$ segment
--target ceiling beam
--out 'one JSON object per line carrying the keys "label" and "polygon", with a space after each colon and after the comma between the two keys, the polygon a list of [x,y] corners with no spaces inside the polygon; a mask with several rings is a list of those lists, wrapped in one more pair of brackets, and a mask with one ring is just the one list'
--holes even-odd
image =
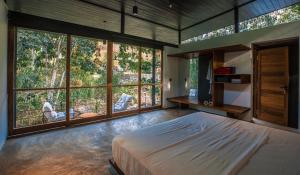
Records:
{"label": "ceiling beam", "polygon": [[124,2],[125,1],[121,0],[121,26],[120,31],[123,35],[125,32],[125,11]]}
{"label": "ceiling beam", "polygon": [[239,9],[236,5],[234,8],[234,31],[235,33],[239,33]]}
{"label": "ceiling beam", "polygon": [[254,2],[257,0],[251,0],[242,4],[238,5],[237,6],[225,11],[213,16],[200,21],[193,24],[189,26],[182,28],[181,31],[183,31],[198,25],[213,19],[223,15],[232,11],[236,8],[239,8]]}
{"label": "ceiling beam", "polygon": [[[145,21],[149,23],[150,23],[173,30],[177,31],[180,29],[171,26],[156,22],[157,21],[153,21],[148,19],[133,15],[134,14],[126,13],[124,9],[124,14],[125,16],[129,16],[140,20]],[[91,2],[87,0],[76,0],[93,6],[94,6],[108,10],[118,13],[120,13],[121,15],[122,12],[118,10],[108,7],[107,7],[103,5]]]}
{"label": "ceiling beam", "polygon": [[178,31],[178,45],[182,44],[181,43],[181,31]]}

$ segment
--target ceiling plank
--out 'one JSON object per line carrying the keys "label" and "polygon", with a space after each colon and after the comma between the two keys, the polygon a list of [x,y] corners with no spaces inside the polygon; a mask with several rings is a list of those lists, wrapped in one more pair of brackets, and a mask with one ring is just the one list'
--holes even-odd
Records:
{"label": "ceiling plank", "polygon": [[[151,23],[162,26],[163,27],[174,30],[178,31],[178,28],[176,28],[163,24],[159,23],[155,21],[150,20],[148,19],[133,15],[133,14],[128,13],[124,12],[125,15],[128,16],[135,18]],[[116,12],[121,14],[122,12],[119,10],[118,10],[104,6],[104,5],[97,4],[93,2],[86,0],[78,0],[78,1],[88,4],[96,6],[100,8],[102,8]]]}
{"label": "ceiling plank", "polygon": [[[183,31],[187,29],[191,28],[205,22],[213,19],[223,15],[230,12],[234,10],[234,7],[218,14],[208,18],[200,21],[196,23],[186,27],[182,28],[181,31]],[[257,0],[251,0],[249,1],[237,6],[237,8],[239,8],[254,2]]]}

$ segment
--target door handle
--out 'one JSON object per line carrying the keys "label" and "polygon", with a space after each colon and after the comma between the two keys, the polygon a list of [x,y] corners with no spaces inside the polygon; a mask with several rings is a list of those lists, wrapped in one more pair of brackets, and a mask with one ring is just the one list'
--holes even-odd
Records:
{"label": "door handle", "polygon": [[282,89],[284,94],[286,94],[288,90],[288,87],[286,86],[281,86],[280,89]]}

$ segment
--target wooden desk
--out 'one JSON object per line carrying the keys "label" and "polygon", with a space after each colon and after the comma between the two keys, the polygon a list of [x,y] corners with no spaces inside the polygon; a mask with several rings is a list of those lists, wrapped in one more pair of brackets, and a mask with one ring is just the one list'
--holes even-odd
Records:
{"label": "wooden desk", "polygon": [[226,112],[229,117],[237,118],[238,117],[246,112],[250,110],[250,108],[239,106],[234,105],[224,104],[220,106],[208,106],[204,105],[202,101],[200,101],[197,97],[179,96],[181,97],[176,97],[168,98],[166,99],[170,102],[177,103],[181,105],[181,104],[190,105],[195,105],[203,107],[208,108],[214,109]]}

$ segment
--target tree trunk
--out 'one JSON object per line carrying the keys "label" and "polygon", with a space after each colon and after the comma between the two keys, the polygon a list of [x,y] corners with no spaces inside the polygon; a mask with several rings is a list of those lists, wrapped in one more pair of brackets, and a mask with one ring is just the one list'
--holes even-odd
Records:
{"label": "tree trunk", "polygon": [[[58,40],[57,45],[57,50],[56,55],[53,59],[52,66],[52,72],[50,86],[52,89],[55,85],[55,84],[57,76],[58,69],[60,65],[59,66],[59,61],[56,61],[61,58],[59,58],[61,54],[61,46],[63,38],[60,37]],[[53,91],[49,91],[51,92],[48,92],[48,96],[50,96],[51,100],[52,100],[54,105],[57,103],[57,98],[53,98]],[[59,92],[58,95],[57,97],[59,96]],[[63,74],[62,76],[64,76]]]}

